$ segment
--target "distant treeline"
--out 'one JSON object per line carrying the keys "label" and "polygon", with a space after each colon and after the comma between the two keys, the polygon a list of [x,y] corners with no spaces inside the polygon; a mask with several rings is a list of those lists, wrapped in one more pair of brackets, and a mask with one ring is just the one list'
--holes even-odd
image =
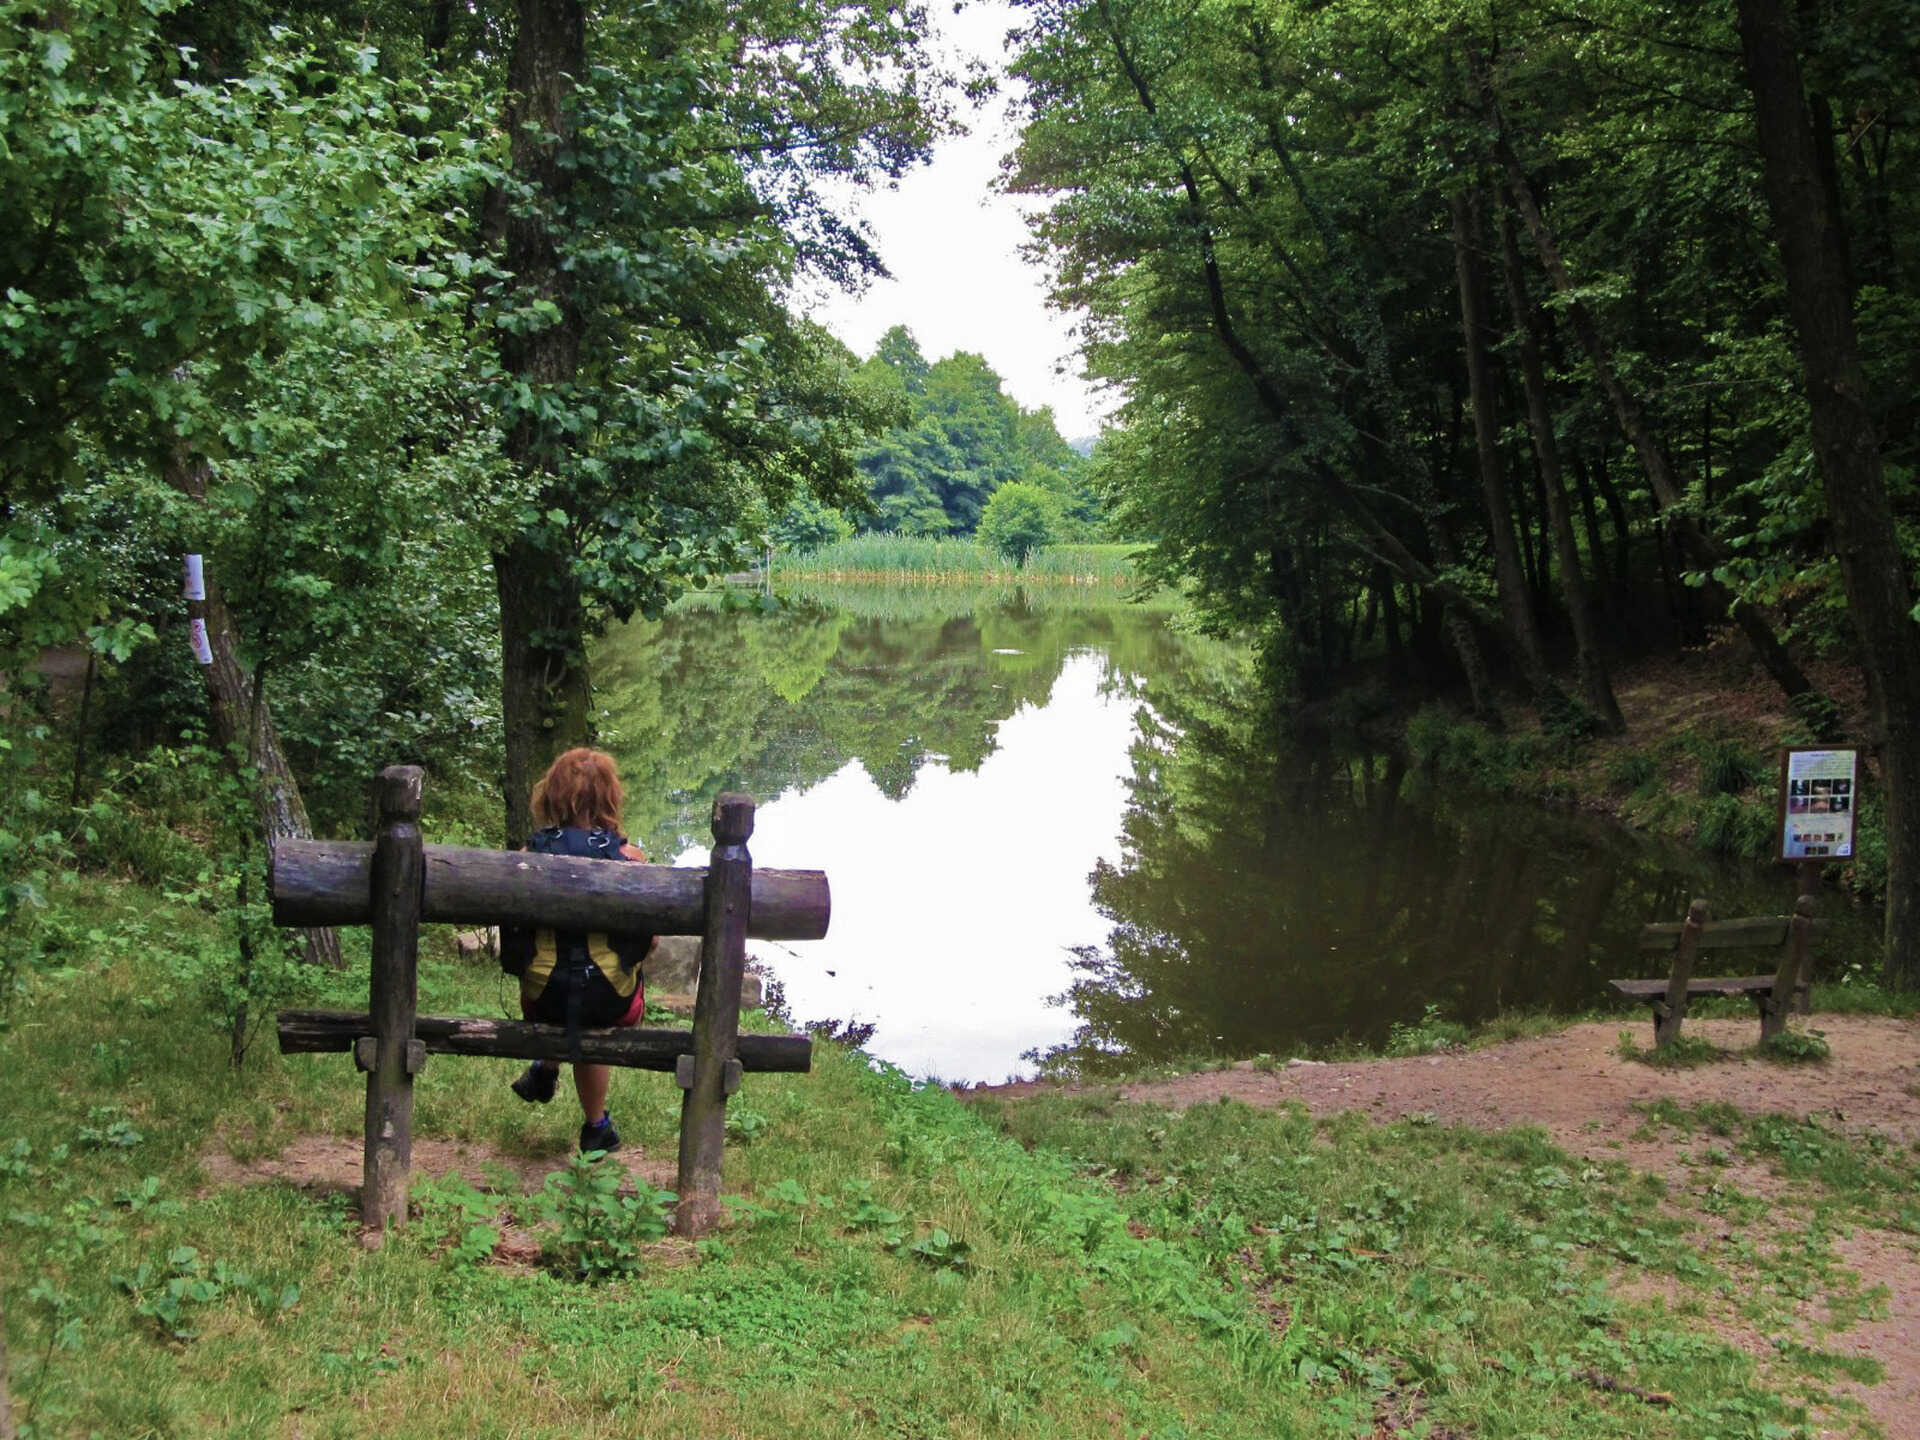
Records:
{"label": "distant treeline", "polygon": [[1027,411],[1004,393],[1002,379],[981,355],[962,351],[929,363],[909,329],[895,325],[857,371],[879,413],[890,415],[896,422],[855,454],[866,487],[865,502],[836,510],[803,493],[773,526],[776,541],[803,551],[862,532],[933,538],[984,534],[998,545],[1015,509],[1028,510],[1026,544],[1010,541],[1000,547],[1023,555],[1044,544],[1105,539],[1105,510],[1093,486],[1091,462],[1060,436],[1050,407]]}

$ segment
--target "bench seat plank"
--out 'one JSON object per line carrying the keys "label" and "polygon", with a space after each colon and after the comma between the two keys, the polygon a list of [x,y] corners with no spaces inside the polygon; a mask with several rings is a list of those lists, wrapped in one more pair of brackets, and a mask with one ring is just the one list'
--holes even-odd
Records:
{"label": "bench seat plank", "polygon": [[[491,1018],[417,1016],[413,1032],[427,1053],[481,1055],[524,1059],[568,1060],[569,1049],[565,1027]],[[583,1062],[674,1072],[681,1056],[695,1054],[693,1030],[636,1028],[582,1030],[579,1057]],[[352,1050],[356,1038],[375,1033],[369,1014],[362,1012],[284,1009],[277,1014],[278,1039],[283,1053],[326,1053]],[[811,1036],[744,1033],[738,1037],[738,1059],[746,1072],[806,1073],[811,1069]]]}
{"label": "bench seat plank", "polygon": [[[1688,997],[1708,995],[1771,995],[1776,982],[1773,974],[1741,977],[1691,977],[1686,984]],[[1665,1000],[1669,982],[1666,978],[1654,979],[1615,979],[1607,981],[1610,988],[1625,997],[1645,1001]]]}

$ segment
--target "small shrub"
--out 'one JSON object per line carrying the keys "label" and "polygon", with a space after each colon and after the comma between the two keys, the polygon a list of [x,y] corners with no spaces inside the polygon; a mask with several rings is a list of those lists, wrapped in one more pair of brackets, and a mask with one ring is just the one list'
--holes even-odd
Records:
{"label": "small shrub", "polygon": [[1464,1046],[1468,1033],[1464,1025],[1441,1018],[1439,1005],[1430,1004],[1425,1007],[1421,1020],[1412,1024],[1394,1022],[1390,1027],[1384,1052],[1387,1056],[1400,1058],[1431,1054]]}
{"label": "small shrub", "polygon": [[491,1257],[499,1242],[499,1231],[492,1222],[500,1207],[497,1201],[480,1191],[455,1172],[442,1177],[428,1180],[415,1187],[414,1198],[419,1210],[419,1222],[413,1227],[410,1238],[443,1257],[456,1268],[478,1264]]}
{"label": "small shrub", "polygon": [[642,1185],[637,1189],[627,1189],[628,1173],[616,1160],[597,1154],[574,1156],[567,1169],[551,1174],[537,1201],[542,1218],[559,1227],[547,1246],[549,1258],[561,1272],[591,1280],[632,1274],[640,1268],[643,1246],[666,1235],[674,1194]]}
{"label": "small shrub", "polygon": [[1661,766],[1657,757],[1650,752],[1635,749],[1621,752],[1609,757],[1603,765],[1610,786],[1633,794],[1650,788],[1660,780]]}
{"label": "small shrub", "polygon": [[1628,1030],[1619,1032],[1616,1053],[1623,1059],[1660,1068],[1690,1068],[1722,1059],[1724,1054],[1708,1040],[1683,1033],[1664,1046],[1648,1049],[1637,1044]]}
{"label": "small shrub", "polygon": [[1736,740],[1722,736],[1697,737],[1688,746],[1699,764],[1699,794],[1710,797],[1739,795],[1766,778],[1769,768],[1764,760],[1748,751]]}
{"label": "small shrub", "polygon": [[1717,794],[1706,802],[1699,811],[1695,829],[1696,842],[1704,848],[1732,855],[1763,856],[1769,853],[1774,839],[1774,814],[1771,806],[1759,800],[1730,794]]}
{"label": "small shrub", "polygon": [[772,1121],[762,1113],[738,1105],[728,1107],[725,1122],[725,1132],[727,1139],[743,1144],[750,1144],[765,1134],[771,1127]]}
{"label": "small shrub", "polygon": [[1822,1031],[1815,1029],[1804,1031],[1785,1030],[1766,1039],[1760,1046],[1760,1053],[1764,1058],[1789,1064],[1826,1062],[1831,1056],[1831,1048]]}
{"label": "small shrub", "polygon": [[1540,707],[1541,727],[1544,734],[1570,751],[1579,742],[1599,733],[1601,728],[1599,718],[1579,699],[1556,687]]}

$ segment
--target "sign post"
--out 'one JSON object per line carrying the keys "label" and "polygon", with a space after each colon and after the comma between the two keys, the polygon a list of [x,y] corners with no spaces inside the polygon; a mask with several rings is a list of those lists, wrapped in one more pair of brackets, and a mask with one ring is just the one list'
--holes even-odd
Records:
{"label": "sign post", "polygon": [[[1798,885],[1797,919],[1811,916],[1821,864],[1853,858],[1859,797],[1857,748],[1816,747],[1784,747],[1781,753],[1778,824],[1778,859],[1796,866]],[[1803,956],[1794,997],[1802,1014],[1810,1011],[1810,976]]]}

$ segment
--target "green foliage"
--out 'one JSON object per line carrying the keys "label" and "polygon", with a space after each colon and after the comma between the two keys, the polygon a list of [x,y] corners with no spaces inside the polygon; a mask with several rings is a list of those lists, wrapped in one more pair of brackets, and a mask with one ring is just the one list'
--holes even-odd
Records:
{"label": "green foliage", "polygon": [[293,1309],[300,1301],[300,1286],[290,1282],[280,1286],[255,1282],[252,1277],[217,1258],[209,1266],[196,1247],[182,1245],[171,1250],[161,1265],[143,1261],[129,1273],[114,1273],[112,1284],[127,1295],[135,1314],[151,1322],[164,1338],[183,1344],[199,1337],[195,1327],[198,1315],[225,1298],[239,1296],[251,1300],[264,1316],[275,1317]]}
{"label": "green foliage", "polygon": [[632,1189],[626,1168],[607,1155],[576,1154],[565,1168],[549,1175],[537,1207],[540,1216],[557,1227],[547,1251],[560,1272],[592,1281],[634,1274],[643,1264],[643,1246],[667,1234],[674,1196],[641,1183]]}
{"label": "green foliage", "polygon": [[[1539,525],[1527,487],[1513,485],[1508,515],[1464,498],[1487,493],[1456,410],[1432,403],[1430,377],[1463,369],[1451,231],[1461,199],[1466,254],[1482,248],[1500,284],[1504,231],[1514,232],[1518,305],[1558,336],[1544,395],[1571,491],[1588,509],[1581,562],[1613,619],[1652,572],[1655,531],[1670,524],[1641,467],[1622,457],[1619,419],[1582,378],[1591,362],[1563,320],[1576,303],[1677,476],[1683,514],[1726,542],[1677,639],[1724,619],[1724,593],[1778,608],[1811,647],[1834,650],[1851,642],[1810,441],[1807,405],[1771,227],[1748,223],[1766,207],[1752,114],[1732,9],[1617,7],[1599,19],[1559,7],[1345,4],[1268,11],[1151,1],[1119,7],[1070,2],[1030,12],[1011,65],[1030,95],[1008,185],[1035,200],[1032,234],[1051,268],[1053,302],[1084,314],[1080,355],[1090,375],[1122,393],[1121,430],[1104,441],[1093,465],[1121,528],[1154,539],[1150,577],[1190,582],[1215,623],[1256,630],[1271,653],[1270,674],[1312,700],[1351,657],[1351,625],[1385,607],[1392,586],[1447,590],[1492,614],[1494,534]],[[1920,437],[1906,410],[1920,215],[1910,203],[1915,160],[1890,148],[1883,163],[1836,167],[1832,187],[1848,244],[1872,249],[1872,277],[1852,275],[1872,405],[1891,486],[1910,482]],[[1872,5],[1804,15],[1799,38],[1819,116],[1879,113],[1896,10]],[[1524,176],[1553,254],[1500,191]],[[1414,637],[1430,664],[1457,673],[1440,626]],[[1504,342],[1525,319],[1500,297],[1490,319]],[[1821,118],[1821,143],[1853,156],[1854,133]],[[1518,385],[1501,395],[1496,424],[1519,431]],[[1657,117],[1639,109],[1644,92],[1676,99]],[[1597,518],[1603,497],[1616,533],[1609,546]],[[1805,715],[1815,733],[1831,733],[1832,715]],[[1429,548],[1445,529],[1460,559]]]}
{"label": "green foliage", "polygon": [[1699,734],[1688,737],[1687,747],[1699,763],[1699,793],[1705,797],[1737,796],[1768,777],[1771,769],[1762,759],[1748,751],[1738,741],[1728,737],[1709,734]]}
{"label": "green foliage", "polygon": [[1697,812],[1695,840],[1703,848],[1746,857],[1763,858],[1772,853],[1778,842],[1774,805],[1771,801],[1721,793],[1704,802]]}
{"label": "green foliage", "polygon": [[1438,776],[1461,780],[1490,791],[1504,791],[1514,783],[1518,772],[1532,768],[1535,758],[1527,738],[1503,736],[1474,721],[1456,717],[1440,706],[1425,706],[1407,721],[1404,740],[1411,760]]}
{"label": "green foliage", "polygon": [[1831,1047],[1825,1037],[1825,1032],[1818,1029],[1797,1030],[1785,1029],[1765,1040],[1759,1048],[1763,1057],[1789,1064],[1814,1063],[1826,1062],[1831,1056]]}
{"label": "green foliage", "polygon": [[772,1120],[762,1113],[739,1104],[728,1106],[725,1124],[725,1134],[730,1141],[742,1144],[750,1144],[764,1136],[772,1126]]}
{"label": "green foliage", "polygon": [[910,332],[898,325],[884,335],[862,373],[877,390],[894,395],[907,417],[860,453],[859,466],[867,481],[871,528],[909,536],[939,537],[973,535],[1001,488],[1018,484],[1040,492],[1047,499],[1050,530],[1072,539],[1094,539],[1102,508],[1087,486],[1086,464],[1058,435],[1050,410],[1024,411],[1001,391],[1001,379],[981,356],[963,351],[929,364]]}
{"label": "green foliage", "polygon": [[1662,1069],[1683,1069],[1713,1063],[1726,1058],[1725,1052],[1701,1037],[1683,1032],[1663,1046],[1644,1048],[1636,1042],[1631,1031],[1624,1030],[1619,1033],[1615,1053],[1623,1059]]}
{"label": "green foliage", "polygon": [[1016,483],[1000,487],[989,499],[979,518],[978,533],[980,541],[1013,561],[1017,569],[1024,569],[1030,555],[1051,543],[1054,535],[1054,512],[1049,494],[1036,486]]}
{"label": "green foliage", "polygon": [[1054,544],[1029,556],[1027,564],[1017,571],[1007,568],[1005,557],[981,540],[930,538],[894,534],[870,533],[823,546],[785,568],[788,575],[835,577],[884,578],[911,583],[945,580],[971,580],[1005,576],[1017,578],[1023,585],[1057,583],[1121,587],[1135,579],[1134,560],[1137,546]]}
{"label": "green foliage", "polygon": [[450,1267],[458,1268],[470,1267],[490,1259],[499,1243],[500,1231],[495,1222],[501,1207],[499,1201],[483,1193],[456,1173],[414,1182],[411,1199],[419,1208],[419,1219],[410,1228],[409,1239],[442,1256]]}
{"label": "green foliage", "polygon": [[1407,1057],[1431,1054],[1462,1047],[1470,1034],[1466,1026],[1441,1018],[1441,1006],[1429,1003],[1424,1009],[1422,1017],[1418,1022],[1394,1022],[1390,1025],[1384,1053],[1392,1057]]}
{"label": "green foliage", "polygon": [[1609,785],[1615,788],[1635,793],[1648,791],[1660,782],[1664,769],[1658,756],[1646,750],[1630,748],[1619,751],[1608,757],[1603,766]]}

